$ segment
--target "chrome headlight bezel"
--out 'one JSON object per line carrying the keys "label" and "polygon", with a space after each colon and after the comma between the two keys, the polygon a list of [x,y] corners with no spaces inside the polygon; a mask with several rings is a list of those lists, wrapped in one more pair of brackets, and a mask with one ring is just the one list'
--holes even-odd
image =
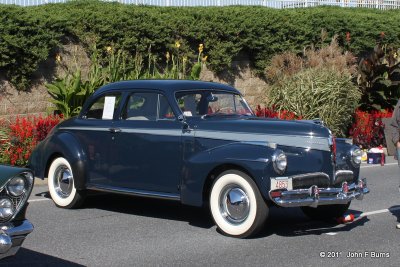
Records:
{"label": "chrome headlight bezel", "polygon": [[27,189],[28,183],[24,175],[18,175],[16,177],[15,175],[12,179],[11,178],[7,184],[6,188],[8,193],[9,194],[13,197],[18,197],[25,193]]}
{"label": "chrome headlight bezel", "polygon": [[286,155],[283,151],[278,149],[278,150],[275,151],[272,157],[272,161],[274,170],[277,174],[281,175],[286,171],[287,165],[287,159]]}
{"label": "chrome headlight bezel", "polygon": [[13,217],[15,213],[15,211],[13,203],[11,199],[7,197],[1,197],[0,200],[0,220],[8,221],[11,217]]}
{"label": "chrome headlight bezel", "polygon": [[[4,217],[0,216],[0,223],[2,223],[13,220],[15,217],[26,203],[30,195],[33,188],[34,176],[32,172],[26,169],[9,178],[4,185],[0,190],[0,201],[7,199],[12,203],[11,209],[13,213],[12,215]],[[12,188],[14,182],[19,179],[23,180],[23,187],[16,190],[13,190],[16,188]],[[0,208],[0,213],[2,213],[2,208]],[[7,210],[9,207],[6,207]]]}
{"label": "chrome headlight bezel", "polygon": [[354,147],[353,147],[350,152],[351,159],[350,160],[353,166],[355,167],[359,167],[361,165],[362,159],[362,150],[360,148]]}

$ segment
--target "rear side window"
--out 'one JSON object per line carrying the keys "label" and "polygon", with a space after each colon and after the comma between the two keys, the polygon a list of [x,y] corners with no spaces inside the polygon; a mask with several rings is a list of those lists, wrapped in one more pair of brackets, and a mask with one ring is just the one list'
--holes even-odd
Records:
{"label": "rear side window", "polygon": [[127,103],[125,107],[122,115],[122,119],[127,120],[139,120],[154,121],[162,119],[175,119],[175,117],[170,106],[166,97],[161,94],[155,93],[135,93],[129,96]]}
{"label": "rear side window", "polygon": [[92,104],[86,113],[85,117],[83,118],[89,119],[110,120],[112,120],[118,108],[121,98],[120,94],[113,94],[111,95],[106,95],[99,98]]}

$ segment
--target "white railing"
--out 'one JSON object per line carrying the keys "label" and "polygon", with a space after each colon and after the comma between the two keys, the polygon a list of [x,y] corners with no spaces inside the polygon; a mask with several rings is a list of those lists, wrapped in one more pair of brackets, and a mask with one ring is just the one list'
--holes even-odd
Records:
{"label": "white railing", "polygon": [[[331,5],[345,7],[358,7],[382,9],[396,9],[400,8],[400,0],[103,0],[110,2],[117,2],[125,4],[145,5],[168,6],[218,6],[243,5],[264,6],[274,8],[288,8],[311,7],[323,5]],[[0,0],[0,4],[14,4],[24,6],[29,6],[40,5],[50,3],[62,3],[69,0]]]}

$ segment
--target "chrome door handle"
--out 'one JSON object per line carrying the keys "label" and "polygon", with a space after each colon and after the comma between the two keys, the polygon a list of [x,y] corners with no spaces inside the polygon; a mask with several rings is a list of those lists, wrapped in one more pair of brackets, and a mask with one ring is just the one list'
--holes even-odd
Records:
{"label": "chrome door handle", "polygon": [[111,128],[108,130],[112,133],[116,133],[121,132],[121,129],[119,128]]}

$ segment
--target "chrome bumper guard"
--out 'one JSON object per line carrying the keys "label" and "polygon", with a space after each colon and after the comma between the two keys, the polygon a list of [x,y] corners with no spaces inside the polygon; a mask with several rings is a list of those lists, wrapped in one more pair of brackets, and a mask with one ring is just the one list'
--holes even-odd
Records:
{"label": "chrome bumper guard", "polygon": [[350,184],[343,182],[341,188],[318,188],[318,186],[314,185],[307,189],[285,190],[274,190],[269,192],[270,198],[276,205],[283,207],[298,207],[305,206],[316,207],[322,205],[342,204],[346,204],[353,200],[353,199],[362,200],[364,195],[370,192],[367,186],[366,178],[363,179],[359,180],[358,184],[354,183]]}
{"label": "chrome bumper guard", "polygon": [[5,224],[0,227],[0,259],[11,256],[15,255],[21,246],[27,235],[32,232],[34,227],[28,220],[25,220],[21,222],[10,222]]}

